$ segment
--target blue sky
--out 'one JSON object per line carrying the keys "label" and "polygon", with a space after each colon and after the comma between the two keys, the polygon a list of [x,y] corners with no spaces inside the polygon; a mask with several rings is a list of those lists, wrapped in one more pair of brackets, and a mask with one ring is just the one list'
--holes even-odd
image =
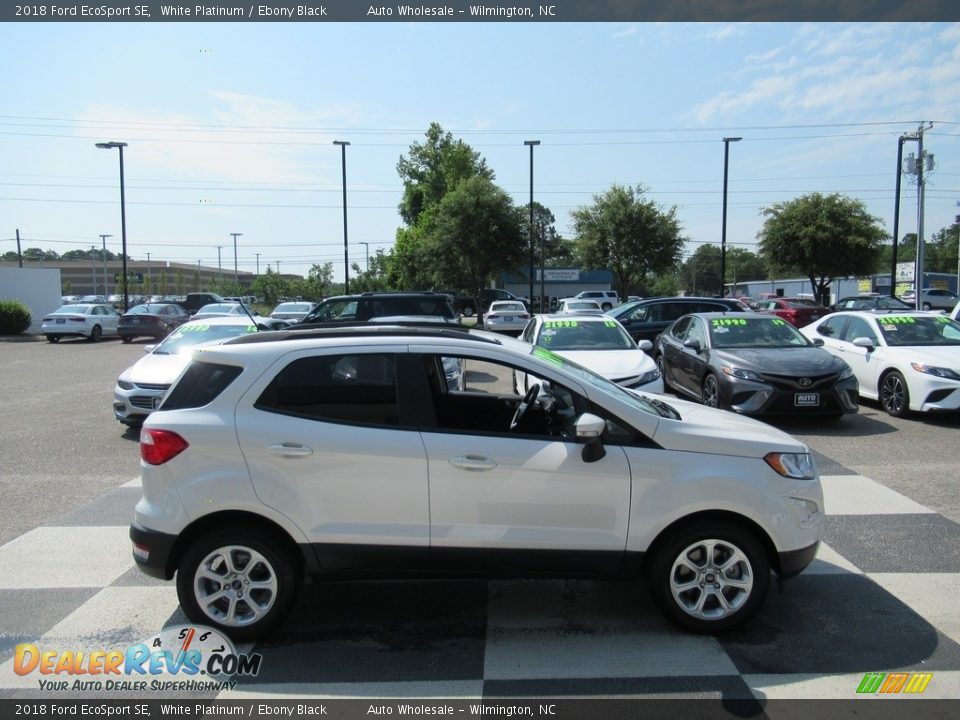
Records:
{"label": "blue sky", "polygon": [[[479,151],[519,206],[529,198],[529,152],[522,141],[535,138],[535,198],[555,212],[559,232],[573,236],[569,213],[614,184],[644,185],[665,209],[675,204],[692,252],[700,243],[720,243],[723,136],[743,136],[730,150],[727,242],[753,249],[763,220],[760,208],[813,191],[842,193],[863,200],[892,229],[897,137],[927,119],[935,123],[924,139],[938,166],[927,180],[925,235],[952,223],[960,191],[960,24],[858,24],[374,23],[346,24],[292,23],[0,24],[0,62],[6,70],[0,109],[0,253],[15,249],[14,230],[19,227],[24,244],[62,252],[99,245],[102,232],[117,253],[120,235],[117,153],[94,149],[95,141],[125,140],[128,252],[134,259],[164,259],[216,267],[219,244],[224,270],[233,269],[233,232],[240,232],[237,263],[242,270],[273,268],[304,274],[312,263],[333,261],[336,280],[344,277],[340,149],[331,140],[347,140],[348,223],[351,261],[392,245],[400,221],[396,208],[402,191],[396,163],[434,120]],[[916,231],[916,187],[904,177],[900,233]]]}

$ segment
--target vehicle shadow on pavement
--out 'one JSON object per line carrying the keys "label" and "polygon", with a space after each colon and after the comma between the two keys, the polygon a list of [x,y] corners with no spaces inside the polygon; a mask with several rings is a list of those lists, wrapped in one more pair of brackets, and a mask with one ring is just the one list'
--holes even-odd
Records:
{"label": "vehicle shadow on pavement", "polygon": [[805,435],[835,437],[865,437],[883,435],[897,432],[897,428],[885,420],[885,413],[873,412],[861,405],[860,413],[836,419],[830,419],[819,417],[806,417],[784,416],[757,418],[762,421],[788,433]]}

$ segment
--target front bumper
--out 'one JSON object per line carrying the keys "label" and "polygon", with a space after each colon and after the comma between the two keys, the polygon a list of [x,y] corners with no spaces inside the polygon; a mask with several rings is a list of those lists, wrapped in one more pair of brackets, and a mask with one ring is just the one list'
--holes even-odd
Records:
{"label": "front bumper", "polygon": [[115,419],[124,424],[140,424],[157,408],[170,386],[161,386],[145,387],[134,384],[132,389],[125,389],[115,385],[113,406]]}
{"label": "front bumper", "polygon": [[[808,390],[797,388],[781,388],[769,383],[742,379],[724,375],[720,383],[721,401],[735,412],[751,415],[821,415],[852,414],[858,412],[859,388],[856,378],[852,377],[840,380],[828,387],[815,387]],[[799,395],[817,395],[817,404],[798,405]]]}
{"label": "front bumper", "polygon": [[132,523],[130,527],[130,538],[133,544],[133,557],[139,569],[146,574],[159,579],[168,580],[173,577],[173,569],[170,565],[170,560],[176,536],[144,528],[136,523]]}
{"label": "front bumper", "polygon": [[819,540],[810,546],[796,550],[782,552],[778,553],[779,561],[779,570],[778,575],[781,580],[785,580],[793,577],[799,574],[812,562],[816,555],[819,547]]}

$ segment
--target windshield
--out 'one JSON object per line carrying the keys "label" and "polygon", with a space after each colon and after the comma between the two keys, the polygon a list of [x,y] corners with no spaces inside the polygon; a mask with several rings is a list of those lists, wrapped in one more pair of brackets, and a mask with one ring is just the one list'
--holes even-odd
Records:
{"label": "windshield", "polygon": [[62,306],[49,314],[89,314],[92,306],[86,305],[69,305],[67,306]]}
{"label": "windshield", "polygon": [[777,317],[762,317],[758,318],[714,318],[709,321],[712,347],[716,349],[756,347],[781,348],[785,347],[808,346],[809,342],[792,325]]}
{"label": "windshield", "polygon": [[128,314],[156,314],[165,306],[161,305],[156,305],[142,304],[133,307],[128,312]]}
{"label": "windshield", "polygon": [[904,316],[890,315],[877,318],[877,323],[887,345],[892,346],[960,346],[960,324],[944,316],[924,316],[916,315]]}
{"label": "windshield", "polygon": [[307,303],[285,303],[277,306],[274,312],[308,312],[311,306]]}
{"label": "windshield", "polygon": [[211,325],[204,323],[189,323],[178,328],[154,349],[154,354],[178,354],[203,343],[218,341],[249,333],[257,332],[256,326],[252,324]]}
{"label": "windshield", "polygon": [[591,350],[613,350],[638,349],[629,334],[614,320],[587,321],[579,320],[547,320],[542,325],[535,344],[552,351]]}
{"label": "windshield", "polygon": [[239,305],[228,303],[220,303],[218,304],[209,304],[202,307],[197,314],[210,313],[234,313],[239,312]]}
{"label": "windshield", "polygon": [[680,419],[680,415],[669,405],[663,401],[651,399],[632,392],[592,371],[557,354],[542,347],[536,346],[531,349],[531,354],[556,367],[578,380],[610,394],[636,408],[653,415],[675,419]]}

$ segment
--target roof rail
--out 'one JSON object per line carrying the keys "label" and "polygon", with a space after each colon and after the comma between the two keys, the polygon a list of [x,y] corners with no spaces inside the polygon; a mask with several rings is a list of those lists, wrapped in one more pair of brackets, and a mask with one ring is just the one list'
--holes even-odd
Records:
{"label": "roof rail", "polygon": [[408,322],[385,324],[362,322],[342,322],[295,326],[287,329],[250,334],[232,338],[222,344],[243,344],[261,342],[313,339],[391,336],[402,336],[414,338],[447,337],[497,345],[502,344],[498,338],[472,333],[472,328],[456,325]]}

